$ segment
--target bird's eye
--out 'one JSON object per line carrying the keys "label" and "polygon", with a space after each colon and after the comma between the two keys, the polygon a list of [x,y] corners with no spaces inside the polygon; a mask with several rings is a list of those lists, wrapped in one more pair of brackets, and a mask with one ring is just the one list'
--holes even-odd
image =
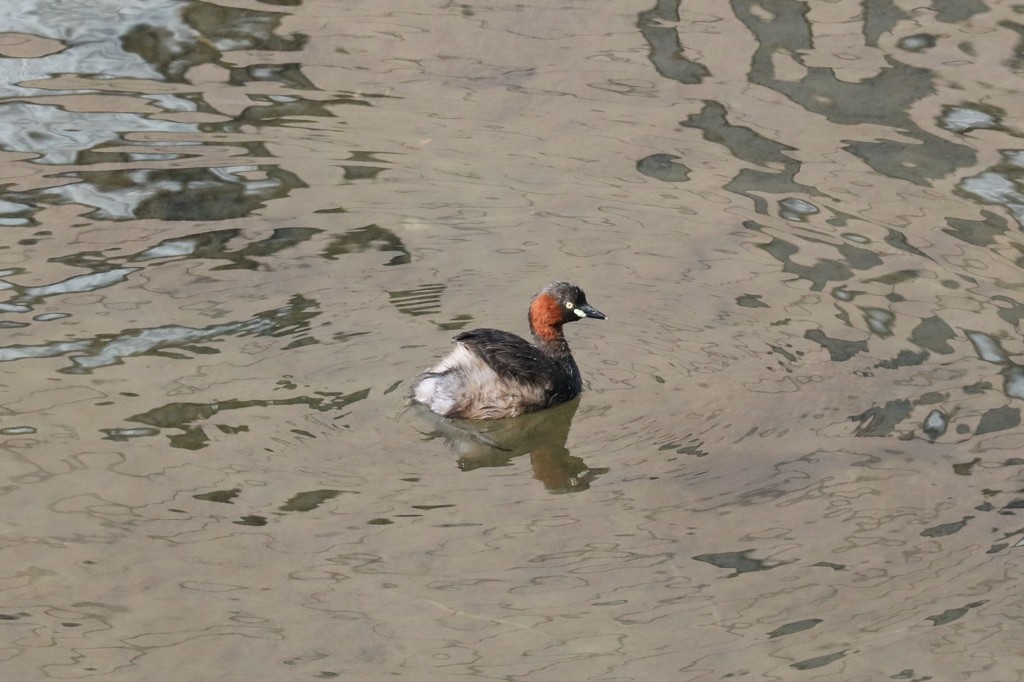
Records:
{"label": "bird's eye", "polygon": [[571,310],[574,308],[574,304],[571,302],[566,302],[565,305],[566,308],[570,310]]}

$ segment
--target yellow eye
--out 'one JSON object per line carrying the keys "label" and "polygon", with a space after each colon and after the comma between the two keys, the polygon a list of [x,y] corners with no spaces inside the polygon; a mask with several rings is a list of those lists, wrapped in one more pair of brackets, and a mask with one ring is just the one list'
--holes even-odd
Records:
{"label": "yellow eye", "polygon": [[574,304],[571,302],[566,302],[565,305],[566,308],[570,310],[571,310],[574,308]]}

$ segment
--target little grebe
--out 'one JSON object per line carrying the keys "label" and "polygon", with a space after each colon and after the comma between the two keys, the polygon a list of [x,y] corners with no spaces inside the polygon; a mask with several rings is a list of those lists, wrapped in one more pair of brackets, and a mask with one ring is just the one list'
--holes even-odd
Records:
{"label": "little grebe", "polygon": [[485,328],[464,332],[454,337],[455,348],[438,363],[420,375],[413,388],[412,399],[444,417],[471,419],[499,419],[536,411],[570,400],[582,392],[582,379],[562,330],[563,324],[587,317],[606,320],[605,315],[588,304],[583,290],[571,283],[558,281],[545,286],[531,301],[528,318],[535,344],[506,331]]}

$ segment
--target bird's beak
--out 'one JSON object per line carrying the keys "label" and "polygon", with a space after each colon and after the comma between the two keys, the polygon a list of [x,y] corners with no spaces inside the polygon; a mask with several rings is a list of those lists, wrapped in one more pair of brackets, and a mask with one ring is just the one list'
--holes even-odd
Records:
{"label": "bird's beak", "polygon": [[598,319],[607,319],[606,315],[602,313],[590,305],[588,303],[577,307],[577,312],[582,312],[587,317]]}

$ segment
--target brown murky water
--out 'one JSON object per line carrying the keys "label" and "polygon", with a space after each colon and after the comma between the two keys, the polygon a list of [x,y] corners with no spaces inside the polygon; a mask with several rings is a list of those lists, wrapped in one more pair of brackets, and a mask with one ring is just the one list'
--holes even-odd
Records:
{"label": "brown murky water", "polygon": [[[30,0],[0,21],[0,278],[2,315],[0,657],[3,679],[202,680],[399,679],[422,680],[1024,680],[1022,607],[1024,320],[1024,9],[980,0],[798,2],[786,0],[476,3],[373,1]],[[528,297],[551,278],[573,279],[611,319],[567,329],[589,388],[580,400],[548,412],[479,429],[400,409],[411,378],[447,349],[453,331],[486,325],[524,332]]]}

